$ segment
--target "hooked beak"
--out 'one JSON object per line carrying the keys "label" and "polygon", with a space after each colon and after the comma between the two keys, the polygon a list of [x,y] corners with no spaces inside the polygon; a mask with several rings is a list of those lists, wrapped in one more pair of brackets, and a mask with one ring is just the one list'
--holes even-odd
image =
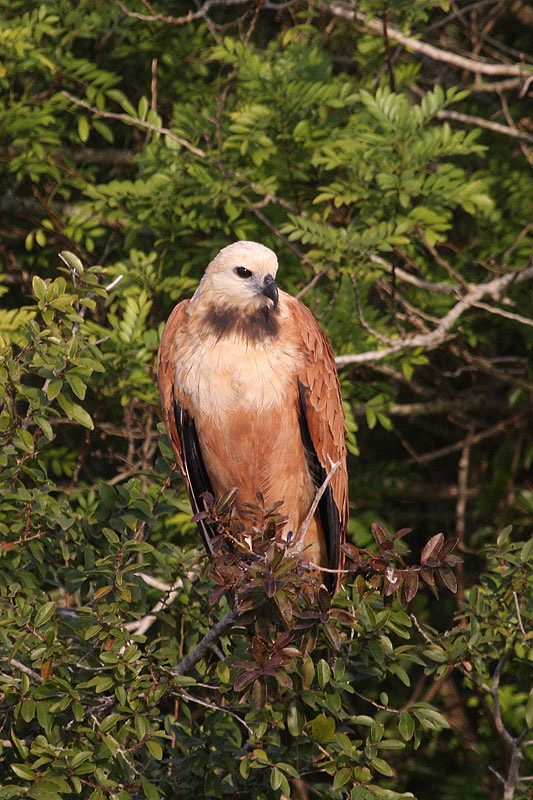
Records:
{"label": "hooked beak", "polygon": [[264,277],[264,286],[262,292],[265,296],[272,300],[273,304],[273,308],[276,309],[278,304],[278,288],[274,278],[269,274]]}

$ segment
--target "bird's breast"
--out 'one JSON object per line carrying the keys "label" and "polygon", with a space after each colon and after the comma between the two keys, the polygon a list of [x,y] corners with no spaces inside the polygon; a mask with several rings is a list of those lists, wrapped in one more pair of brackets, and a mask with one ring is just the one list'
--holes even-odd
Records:
{"label": "bird's breast", "polygon": [[281,341],[262,343],[249,343],[238,337],[226,337],[218,340],[214,337],[208,337],[203,341],[191,342],[177,353],[176,376],[178,387],[188,399],[193,413],[209,413],[215,418],[241,408],[259,413],[280,405],[286,400],[288,392],[295,391],[297,373],[300,366],[301,354],[289,343]]}

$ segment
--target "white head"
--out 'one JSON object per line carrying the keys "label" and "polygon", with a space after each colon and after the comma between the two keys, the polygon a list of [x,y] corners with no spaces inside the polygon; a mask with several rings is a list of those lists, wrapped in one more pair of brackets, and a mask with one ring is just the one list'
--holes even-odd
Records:
{"label": "white head", "polygon": [[245,313],[254,311],[263,306],[276,307],[278,295],[275,280],[278,267],[277,257],[273,251],[259,243],[248,241],[238,241],[223,248],[209,264],[195,295],[206,297],[216,306],[232,307]]}

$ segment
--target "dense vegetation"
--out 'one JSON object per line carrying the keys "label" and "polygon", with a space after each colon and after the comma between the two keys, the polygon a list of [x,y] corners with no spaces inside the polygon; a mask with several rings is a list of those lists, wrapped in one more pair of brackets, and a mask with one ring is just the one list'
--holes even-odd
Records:
{"label": "dense vegetation", "polygon": [[[307,798],[527,798],[533,767],[533,503],[532,466],[533,232],[533,13],[526,0],[362,0],[358,2],[210,0],[196,4],[141,0],[0,0],[0,296],[0,798],[119,800],[192,797]],[[160,333],[174,302],[191,295],[205,266],[219,248],[240,237],[260,241],[278,252],[280,285],[306,302],[333,339],[349,426],[351,570],[335,602],[272,541],[271,514],[259,507],[258,561],[241,564],[226,557],[212,568],[204,555],[161,423],[153,372]],[[232,610],[230,586],[240,598],[240,617]]]}

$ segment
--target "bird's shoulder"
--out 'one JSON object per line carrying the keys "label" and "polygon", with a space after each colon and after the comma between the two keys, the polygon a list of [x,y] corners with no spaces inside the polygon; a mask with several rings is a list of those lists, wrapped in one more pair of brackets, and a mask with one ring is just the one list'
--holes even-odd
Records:
{"label": "bird's shoulder", "polygon": [[334,359],[330,340],[308,307],[295,297],[283,292],[284,308],[292,334],[299,341],[301,349],[307,354],[307,363],[318,361],[324,364],[324,360],[330,364]]}

